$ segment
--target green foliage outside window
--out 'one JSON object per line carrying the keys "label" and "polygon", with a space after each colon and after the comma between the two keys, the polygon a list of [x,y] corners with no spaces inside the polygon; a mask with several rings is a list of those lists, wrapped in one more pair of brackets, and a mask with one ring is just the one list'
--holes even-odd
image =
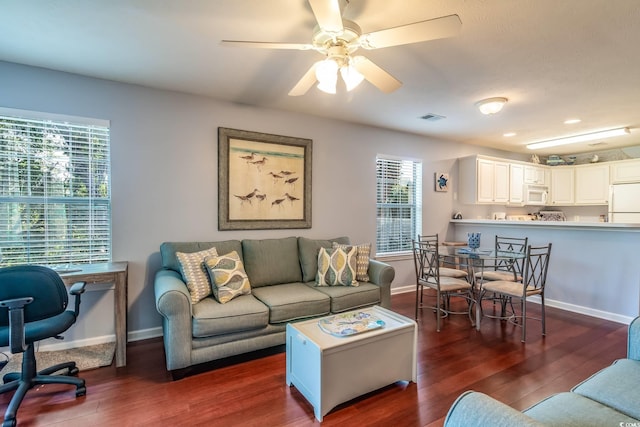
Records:
{"label": "green foliage outside window", "polygon": [[109,127],[6,116],[0,116],[0,250],[3,265],[30,263],[54,265],[59,264],[109,261],[111,257],[111,221],[109,145]]}

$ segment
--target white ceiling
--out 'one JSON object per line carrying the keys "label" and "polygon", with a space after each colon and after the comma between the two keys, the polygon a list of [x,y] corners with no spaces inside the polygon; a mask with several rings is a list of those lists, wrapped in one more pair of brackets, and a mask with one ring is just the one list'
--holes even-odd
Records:
{"label": "white ceiling", "polygon": [[[536,152],[541,155],[580,153],[640,144],[640,0],[350,0],[342,16],[358,22],[364,33],[456,13],[463,23],[458,37],[361,52],[404,83],[399,90],[385,95],[366,81],[352,92],[327,95],[314,87],[303,97],[288,97],[288,92],[314,62],[322,58],[317,52],[231,48],[218,45],[222,39],[309,43],[316,22],[307,0],[0,0],[0,60],[207,96],[227,101],[300,112],[524,153],[528,142],[624,126],[631,128],[631,135],[607,140],[607,145],[574,145]],[[508,97],[509,101],[501,113],[491,116],[481,115],[473,104],[480,99],[496,96]],[[420,120],[421,116],[431,113],[447,117],[435,122]],[[577,116],[582,122],[569,126],[562,122]],[[517,132],[515,137],[503,138],[504,132]]]}

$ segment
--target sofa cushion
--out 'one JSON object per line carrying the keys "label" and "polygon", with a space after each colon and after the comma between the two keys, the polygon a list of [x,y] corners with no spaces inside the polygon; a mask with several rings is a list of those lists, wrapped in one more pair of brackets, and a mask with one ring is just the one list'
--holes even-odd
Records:
{"label": "sofa cushion", "polygon": [[268,308],[253,296],[250,294],[237,297],[225,304],[221,304],[211,297],[204,299],[198,303],[193,305],[192,330],[193,337],[201,338],[257,329],[265,328],[268,324],[269,314]]}
{"label": "sofa cushion", "polygon": [[610,366],[598,372],[586,380],[574,387],[572,391],[579,394],[613,408],[636,419],[640,420],[640,392],[638,392],[638,386],[640,383],[640,361],[629,359],[620,359]]}
{"label": "sofa cushion", "polygon": [[330,310],[330,300],[328,296],[302,283],[288,283],[271,286],[265,286],[253,289],[253,295],[269,308],[269,323],[275,324],[305,318],[329,314]]}
{"label": "sofa cushion", "polygon": [[318,270],[316,278],[316,286],[334,286],[338,285],[347,286],[358,286],[356,279],[356,264],[357,248],[353,246],[345,246],[341,248],[320,248],[318,258]]}
{"label": "sofa cushion", "polygon": [[318,263],[317,265],[319,250],[322,247],[327,248],[331,248],[334,242],[342,244],[349,244],[349,237],[338,237],[333,239],[325,240],[311,239],[303,237],[298,237],[298,248],[300,264],[303,276],[302,281],[306,282],[315,281],[318,268]]}
{"label": "sofa cushion", "polygon": [[180,272],[184,281],[186,284],[190,294],[191,300],[193,304],[212,294],[212,289],[210,281],[204,261],[205,258],[211,256],[217,256],[217,252],[215,248],[210,248],[202,251],[189,253],[177,252],[176,255],[180,264]]}
{"label": "sofa cushion", "polygon": [[553,395],[537,403],[523,412],[528,416],[542,423],[547,426],[568,427],[601,426],[635,425],[636,420],[609,407],[575,393],[565,392]]}
{"label": "sofa cushion", "polygon": [[316,287],[312,282],[306,284],[314,289],[325,294],[331,298],[331,304],[330,309],[332,313],[337,313],[366,306],[374,305],[380,303],[380,287],[370,283],[362,283],[357,287],[332,286],[328,287]]}
{"label": "sofa cushion", "polygon": [[219,302],[223,304],[238,296],[251,293],[250,283],[242,262],[239,257],[237,251],[232,251],[231,253],[217,256],[209,256],[205,258],[204,263],[210,278],[212,291],[214,298]]}
{"label": "sofa cushion", "polygon": [[[353,245],[357,248],[356,267],[356,280],[360,282],[368,282],[370,279],[368,275],[368,271],[371,248],[370,242],[365,244]],[[349,245],[333,242],[332,248],[341,247],[346,247]]]}
{"label": "sofa cushion", "polygon": [[225,254],[235,250],[243,259],[241,242],[237,240],[227,240],[229,241],[205,242],[165,242],[161,244],[160,249],[162,261],[162,268],[169,269],[180,272],[180,263],[176,256],[176,252],[191,253],[196,252],[215,247],[220,254]]}
{"label": "sofa cushion", "polygon": [[302,277],[298,256],[297,240],[294,236],[288,238],[253,240],[243,240],[242,243],[245,269],[251,281],[252,288],[256,288],[262,286],[286,283],[297,282],[301,281]]}

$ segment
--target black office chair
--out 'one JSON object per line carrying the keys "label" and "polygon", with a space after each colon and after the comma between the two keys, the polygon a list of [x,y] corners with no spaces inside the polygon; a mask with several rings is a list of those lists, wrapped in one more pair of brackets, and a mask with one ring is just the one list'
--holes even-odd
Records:
{"label": "black office chair", "polygon": [[[67,384],[76,386],[76,397],[86,395],[85,380],[71,376],[77,375],[79,371],[74,362],[63,363],[37,372],[34,348],[35,342],[52,337],[57,337],[75,323],[79,312],[80,296],[84,291],[85,283],[81,282],[74,284],[69,291],[75,298],[74,310],[67,310],[68,299],[67,290],[60,276],[54,271],[46,267],[22,265],[0,269],[0,346],[9,346],[13,354],[24,352],[21,372],[5,374],[3,380],[4,384],[0,386],[0,394],[16,390],[5,412],[3,427],[15,426],[17,410],[28,390],[39,384]],[[68,376],[51,374],[65,369]]]}

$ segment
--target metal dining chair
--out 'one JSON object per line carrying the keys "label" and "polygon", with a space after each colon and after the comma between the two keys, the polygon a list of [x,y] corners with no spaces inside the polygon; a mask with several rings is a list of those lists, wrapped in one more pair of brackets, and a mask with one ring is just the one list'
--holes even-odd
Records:
{"label": "metal dining chair", "polygon": [[[474,323],[471,312],[473,301],[472,285],[467,281],[459,278],[444,276],[440,274],[440,263],[439,246],[431,241],[423,241],[421,242],[413,241],[413,249],[416,278],[416,306],[415,317],[417,320],[419,311],[422,308],[428,307],[434,309],[436,313],[436,328],[439,333],[441,326],[441,319],[451,314],[467,314],[473,327]],[[464,312],[457,312],[451,311],[450,303],[451,297],[460,297],[465,299],[468,304],[468,309]],[[427,306],[423,304],[423,293],[425,287],[436,291],[436,306]]]}
{"label": "metal dining chair", "polygon": [[[469,275],[467,270],[458,268],[450,267],[446,267],[446,265],[458,266],[458,263],[449,261],[448,259],[441,260],[439,272],[441,276],[446,277],[450,277],[469,280]],[[428,242],[437,246],[439,246],[439,238],[437,233],[433,235],[418,235],[418,243]]]}
{"label": "metal dining chair", "polygon": [[[476,280],[485,281],[494,281],[498,280],[511,281],[522,281],[523,263],[524,258],[513,260],[503,259],[497,260],[495,264],[488,269],[475,273]],[[526,252],[528,241],[528,237],[522,238],[504,237],[495,235],[495,249],[496,253],[501,252],[512,252],[522,254]]]}
{"label": "metal dining chair", "polygon": [[[482,270],[474,273],[474,278],[476,286],[481,290],[483,282],[494,281],[509,281],[522,282],[523,263],[524,257],[517,259],[508,259],[506,258],[496,259],[495,264],[488,266],[484,264]],[[527,237],[522,238],[506,237],[496,235],[494,249],[496,253],[505,252],[511,252],[524,255],[527,249],[528,241]],[[501,310],[499,317],[505,317],[506,313],[507,305],[511,303],[510,299],[492,296],[493,303],[499,302]]]}
{"label": "metal dining chair", "polygon": [[[538,295],[541,300],[541,318],[536,320],[540,320],[542,327],[542,335],[546,336],[545,313],[545,300],[544,295],[552,244],[550,243],[545,246],[528,246],[524,260],[524,269],[522,278],[522,282],[518,282],[507,280],[490,281],[483,284],[479,300],[480,302],[486,293],[492,293],[501,298],[508,299],[511,305],[512,312],[507,319],[512,321],[522,327],[522,336],[521,341],[525,343],[526,337],[526,321],[533,318],[527,316],[526,310],[527,306],[527,298]],[[518,298],[520,301],[520,314],[518,315],[515,310],[512,303],[512,298]]]}

